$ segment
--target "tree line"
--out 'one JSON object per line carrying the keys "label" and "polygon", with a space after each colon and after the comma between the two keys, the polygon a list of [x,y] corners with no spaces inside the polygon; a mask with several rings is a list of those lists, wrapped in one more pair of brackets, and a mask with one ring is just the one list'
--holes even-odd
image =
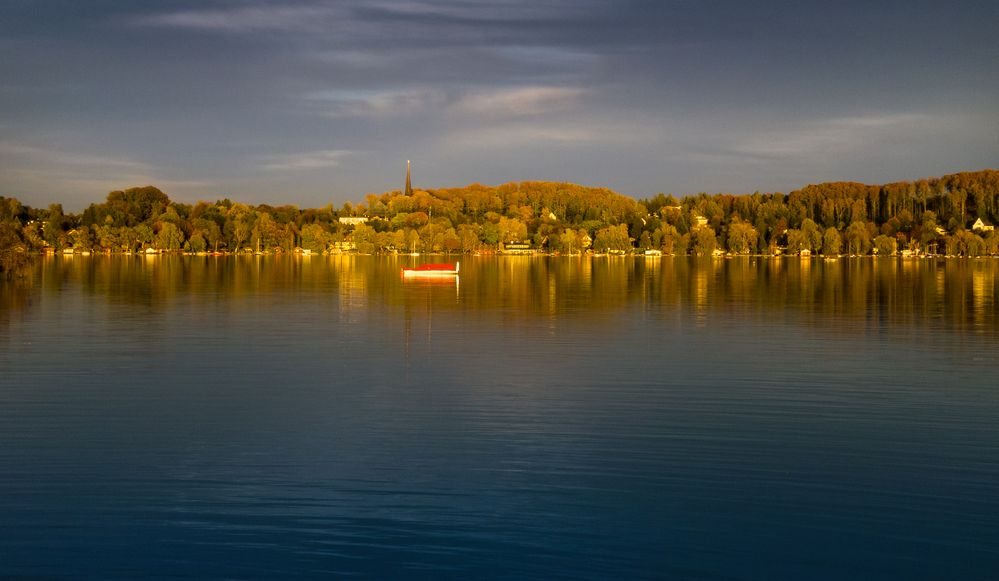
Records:
{"label": "tree line", "polygon": [[474,252],[494,250],[516,240],[540,251],[563,253],[659,250],[667,254],[747,254],[798,253],[890,255],[903,252],[974,256],[999,254],[999,239],[994,231],[973,228],[979,218],[986,227],[999,220],[999,171],[983,170],[914,181],[875,185],[838,181],[807,186],[789,193],[659,195],[639,200],[606,189],[563,183],[529,181],[492,186],[474,184],[464,187],[366,194],[364,201],[306,209],[291,205],[250,205],[225,199],[191,204],[174,201],[156,187],[148,186],[110,192],[104,202],[92,204],[79,214],[65,213],[60,203],[34,209],[11,197],[0,197],[0,269],[8,269],[32,252],[144,252],[290,252],[300,248],[315,252]]}

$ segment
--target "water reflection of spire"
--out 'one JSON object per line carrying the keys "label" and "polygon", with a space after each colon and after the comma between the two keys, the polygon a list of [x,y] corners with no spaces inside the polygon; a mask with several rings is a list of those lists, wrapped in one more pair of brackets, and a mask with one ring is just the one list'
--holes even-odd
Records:
{"label": "water reflection of spire", "polygon": [[366,276],[366,270],[358,267],[356,257],[352,256],[337,256],[331,258],[335,261],[340,263],[337,271],[339,282],[339,296],[341,313],[345,313],[353,321],[365,311],[368,303],[368,280]]}

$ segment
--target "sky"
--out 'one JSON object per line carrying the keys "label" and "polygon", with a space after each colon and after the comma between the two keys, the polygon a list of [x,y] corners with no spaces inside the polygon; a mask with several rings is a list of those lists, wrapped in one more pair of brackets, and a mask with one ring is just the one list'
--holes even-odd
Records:
{"label": "sky", "polygon": [[713,0],[254,0],[0,0],[0,194],[39,208],[57,201],[73,212],[103,200],[111,190],[153,184],[181,202],[219,199],[310,207],[363,201],[364,195],[403,188],[406,160],[412,160],[414,188],[436,188],[547,179],[605,187],[640,199],[657,194],[784,192],[822,181],[892,182],[999,166],[999,3],[992,1],[794,1],[760,2]]}

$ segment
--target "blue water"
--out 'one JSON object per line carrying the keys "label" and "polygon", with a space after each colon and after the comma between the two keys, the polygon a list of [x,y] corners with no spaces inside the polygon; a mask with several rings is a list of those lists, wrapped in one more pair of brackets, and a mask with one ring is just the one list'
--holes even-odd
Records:
{"label": "blue water", "polygon": [[0,320],[0,576],[47,578],[187,577],[269,579],[290,577],[592,579],[992,579],[999,570],[999,364],[995,308],[996,266],[991,263],[885,265],[869,260],[845,264],[669,259],[464,259],[458,283],[405,281],[397,276],[402,259],[348,258],[56,257],[38,265],[29,284],[7,285]]}

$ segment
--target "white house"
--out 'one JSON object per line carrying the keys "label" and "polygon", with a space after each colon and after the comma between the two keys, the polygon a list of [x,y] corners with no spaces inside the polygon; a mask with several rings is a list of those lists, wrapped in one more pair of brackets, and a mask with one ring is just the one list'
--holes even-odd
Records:
{"label": "white house", "polygon": [[986,232],[994,230],[994,226],[990,225],[986,225],[981,218],[978,218],[972,227],[972,231],[977,231]]}

